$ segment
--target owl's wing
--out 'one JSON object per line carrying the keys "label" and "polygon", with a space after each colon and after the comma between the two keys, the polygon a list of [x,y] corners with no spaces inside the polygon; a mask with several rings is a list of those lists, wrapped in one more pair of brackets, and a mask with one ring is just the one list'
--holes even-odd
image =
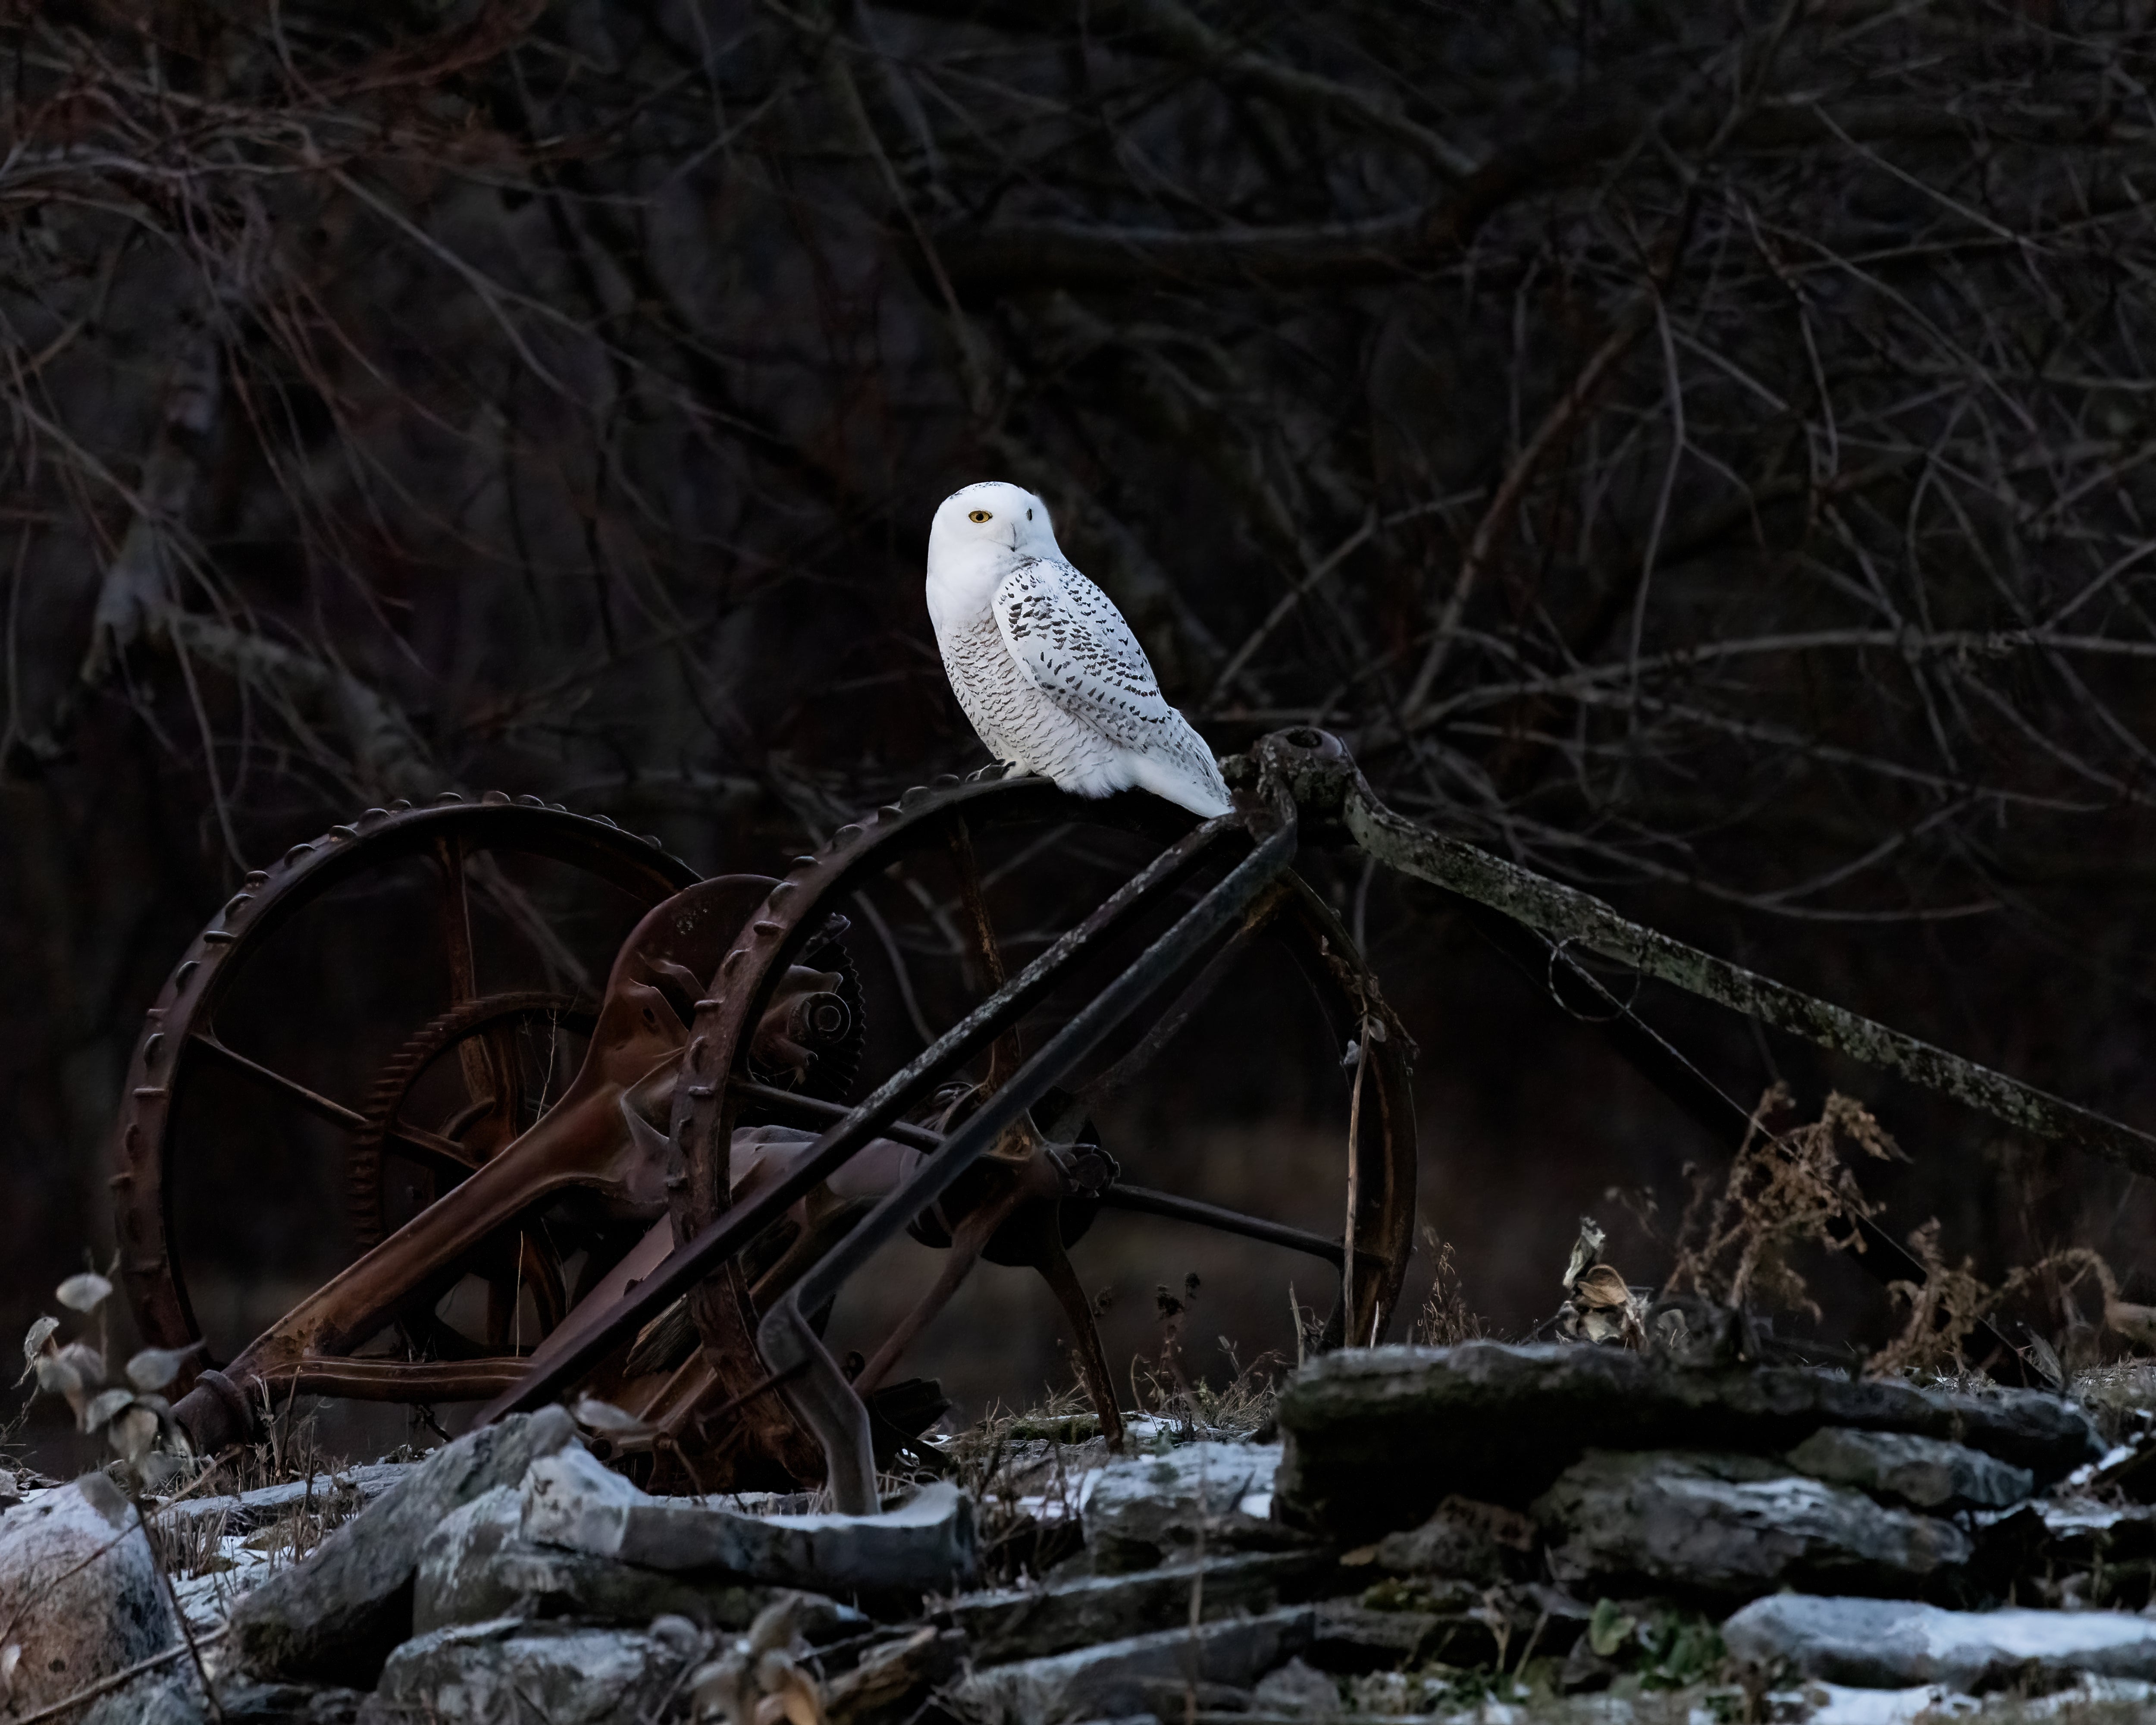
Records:
{"label": "owl's wing", "polygon": [[993,609],[1004,644],[1028,680],[1055,705],[1097,729],[1118,745],[1141,752],[1156,746],[1165,721],[1182,728],[1180,716],[1166,702],[1142,649],[1113,603],[1095,583],[1065,562],[1029,558],[1002,582],[993,596]]}

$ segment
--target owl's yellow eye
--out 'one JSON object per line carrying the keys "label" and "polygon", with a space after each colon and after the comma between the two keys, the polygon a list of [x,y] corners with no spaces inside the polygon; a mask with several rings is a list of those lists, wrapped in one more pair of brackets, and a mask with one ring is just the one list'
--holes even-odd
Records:
{"label": "owl's yellow eye", "polygon": [[992,518],[991,512],[984,510],[976,510],[969,512],[968,520],[977,523],[988,521]]}

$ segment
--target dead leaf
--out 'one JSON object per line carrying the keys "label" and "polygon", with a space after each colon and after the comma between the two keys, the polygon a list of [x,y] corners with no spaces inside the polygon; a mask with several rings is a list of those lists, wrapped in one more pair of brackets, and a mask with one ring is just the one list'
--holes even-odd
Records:
{"label": "dead leaf", "polygon": [[48,1315],[40,1317],[30,1327],[25,1337],[23,1349],[26,1362],[33,1359],[59,1328],[59,1320]]}
{"label": "dead leaf", "polygon": [[143,1348],[126,1363],[126,1376],[137,1389],[146,1393],[162,1390],[174,1380],[192,1349]]}
{"label": "dead leaf", "polygon": [[105,1278],[92,1271],[85,1271],[69,1277],[59,1285],[54,1296],[66,1307],[86,1314],[93,1312],[113,1292],[113,1285]]}
{"label": "dead leaf", "polygon": [[139,1461],[156,1444],[160,1423],[155,1411],[136,1404],[112,1423],[107,1435],[111,1446],[131,1463]]}
{"label": "dead leaf", "polygon": [[593,1397],[587,1396],[579,1399],[572,1410],[576,1422],[588,1430],[613,1436],[638,1436],[651,1435],[655,1429],[621,1408]]}
{"label": "dead leaf", "polygon": [[1620,1272],[1609,1265],[1597,1263],[1578,1275],[1573,1287],[1573,1299],[1589,1310],[1626,1307],[1633,1296]]}
{"label": "dead leaf", "polygon": [[81,1416],[81,1429],[85,1431],[94,1431],[110,1422],[134,1402],[134,1393],[124,1388],[115,1388],[102,1391],[89,1402]]}
{"label": "dead leaf", "polygon": [[1568,1291],[1572,1289],[1582,1271],[1599,1260],[1605,1239],[1604,1230],[1591,1217],[1583,1216],[1580,1221],[1580,1230],[1561,1284]]}
{"label": "dead leaf", "polygon": [[91,1508],[116,1532],[126,1529],[134,1512],[125,1493],[109,1475],[101,1471],[93,1471],[80,1476],[75,1483],[77,1491]]}
{"label": "dead leaf", "polygon": [[79,1395],[84,1387],[80,1376],[73,1363],[62,1356],[41,1356],[33,1363],[38,1388],[41,1391],[69,1396]]}

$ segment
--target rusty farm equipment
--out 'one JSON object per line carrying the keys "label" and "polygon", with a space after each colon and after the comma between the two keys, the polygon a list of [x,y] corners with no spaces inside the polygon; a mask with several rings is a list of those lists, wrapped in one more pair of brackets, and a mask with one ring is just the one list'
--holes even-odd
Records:
{"label": "rusty farm equipment", "polygon": [[[942,778],[839,830],[781,877],[697,875],[652,842],[529,797],[377,809],[254,875],[186,952],[153,1006],[127,1081],[113,1178],[124,1281],[146,1342],[192,1351],[174,1415],[198,1450],[239,1440],[292,1394],[486,1404],[480,1418],[578,1394],[624,1409],[661,1460],[700,1486],[825,1480],[841,1509],[874,1509],[875,1455],[896,1436],[893,1371],[982,1260],[1031,1267],[1051,1291],[1102,1431],[1120,1438],[1119,1398],[1068,1248],[1127,1214],[1166,1218],[1317,1260],[1337,1296],[1322,1346],[1381,1339],[1394,1319],[1411,1245],[1417,1158],[1405,1035],[1338,919],[1292,869],[1298,847],[1353,843],[1381,862],[1448,890],[1494,939],[1545,972],[1558,1002],[1604,1020],[1621,1053],[1727,1142],[1744,1113],[1577,962],[1590,952],[1899,1071],[2040,1133],[2151,1168],[2150,1138],[1629,923],[1598,901],[1411,824],[1378,803],[1336,739],[1305,729],[1275,734],[1234,763],[1235,810],[1204,823],[1139,793],[1086,803],[1035,778]],[[1326,1222],[1294,1224],[1147,1184],[1138,1158],[1096,1125],[1102,1104],[1138,1081],[1244,963],[1301,978],[1308,1007],[1281,1031],[1322,1040],[1341,1118]],[[354,1255],[254,1335],[212,1338],[187,1266],[203,1229],[228,1222],[185,1196],[192,1172],[234,1118],[280,1111],[329,1136],[341,1162]],[[823,1342],[826,1314],[875,1253],[904,1231],[944,1252],[932,1284],[886,1312],[875,1351],[843,1367]],[[940,1030],[928,1021],[875,895],[896,881],[942,937],[971,1000]],[[398,950],[441,984],[434,1001],[377,1010],[366,993],[372,911],[402,894],[418,911]],[[315,1004],[341,999],[367,1023],[330,1081],[295,1073]],[[864,973],[880,964],[910,1035],[872,1033]],[[311,971],[280,981],[280,962],[305,950]],[[1883,1268],[1907,1274],[1907,1255],[1881,1237]]]}

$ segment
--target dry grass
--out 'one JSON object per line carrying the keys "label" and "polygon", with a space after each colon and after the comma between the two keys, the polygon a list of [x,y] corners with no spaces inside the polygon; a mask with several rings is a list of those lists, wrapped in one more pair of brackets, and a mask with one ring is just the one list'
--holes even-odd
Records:
{"label": "dry grass", "polygon": [[1730,1308],[1762,1302],[1819,1316],[1804,1280],[1788,1262],[1788,1253],[1803,1243],[1836,1250],[1858,1245],[1852,1221],[1873,1213],[1843,1154],[1845,1142],[1874,1160],[1903,1159],[1891,1137],[1862,1105],[1837,1092],[1830,1094],[1819,1122],[1777,1132],[1767,1122],[1791,1106],[1793,1097],[1779,1081],[1763,1094],[1718,1190],[1711,1171],[1688,1170],[1693,1189],[1678,1234],[1676,1258],[1664,1290],[1671,1295],[1690,1291]]}

